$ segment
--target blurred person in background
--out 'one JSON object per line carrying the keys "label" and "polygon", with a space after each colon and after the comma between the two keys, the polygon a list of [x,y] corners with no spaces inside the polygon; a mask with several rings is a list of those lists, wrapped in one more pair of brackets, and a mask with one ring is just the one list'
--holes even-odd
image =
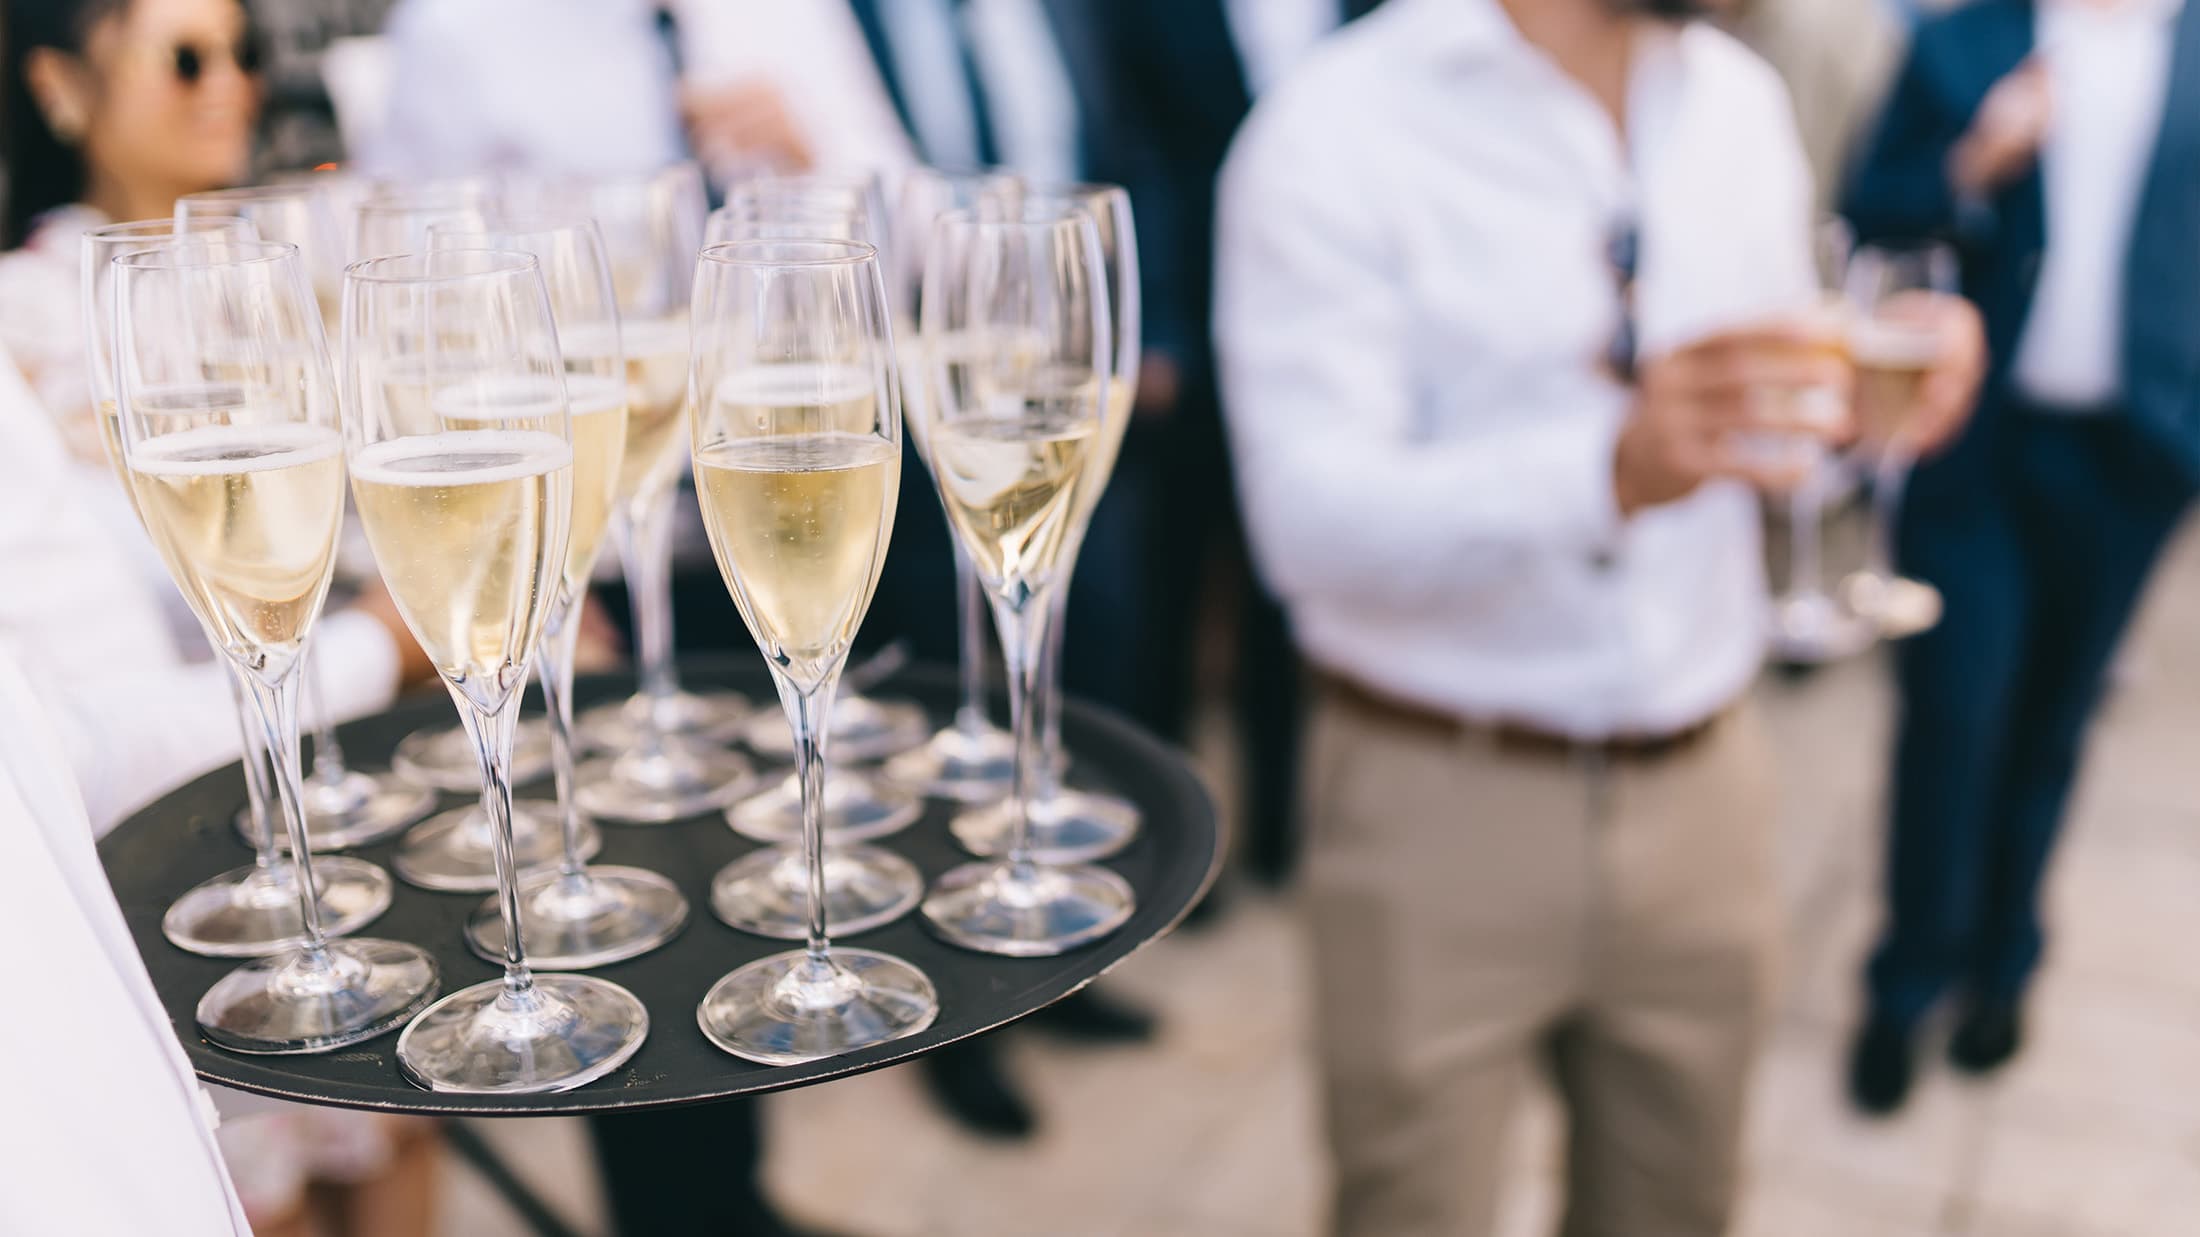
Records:
{"label": "blurred person in background", "polygon": [[1341,24],[1374,9],[1376,0],[1087,0],[1104,43],[1104,67],[1118,105],[1115,143],[1138,207],[1148,340],[1132,437],[1124,459],[1143,454],[1153,496],[1140,549],[1146,578],[1148,638],[1128,680],[1133,716],[1175,742],[1189,746],[1201,682],[1199,649],[1211,599],[1224,603],[1232,662],[1232,716],[1239,734],[1242,858],[1253,875],[1279,886],[1288,877],[1299,847],[1295,802],[1301,725],[1300,676],[1282,610],[1250,569],[1217,398],[1211,338],[1216,177],[1229,144],[1256,99]]}
{"label": "blurred person in background", "polygon": [[[0,368],[0,491],[19,517],[0,522],[0,566],[15,584],[0,601],[0,646],[29,672],[99,829],[203,770],[238,759],[241,746],[225,669],[206,657],[204,639],[156,560],[100,447],[86,380],[80,274],[80,233],[113,220],[168,216],[178,195],[233,183],[247,168],[258,97],[246,11],[233,0],[6,0],[7,74],[0,134],[6,197],[0,208],[0,336],[29,357]],[[249,1214],[261,1235],[311,1232],[316,1205],[327,1222],[356,1237],[421,1232],[432,1205],[436,1143],[431,1125],[349,1112],[266,1106],[226,1122],[219,1136]],[[430,672],[385,595],[373,590],[359,609],[324,622],[315,639],[328,707],[345,717],[386,709],[400,685]],[[20,379],[35,375],[39,395]]]}
{"label": "blurred person in background", "polygon": [[[1220,188],[1216,327],[1225,409],[1256,561],[1284,603],[1319,681],[1306,762],[1311,835],[1305,873],[1338,1232],[1396,1237],[1485,1233],[1494,1222],[1505,1130],[1523,1087],[1546,1064],[1569,1116],[1563,1231],[1573,1237],[1712,1237],[1725,1231],[1737,1184],[1746,1086],[1768,1008],[1776,940],[1771,756],[1745,700],[1764,653],[1766,599],[1755,489],[1794,480],[1739,448],[1767,397],[1845,390],[1848,367],[1791,313],[1816,302],[1811,183],[1785,91],[1771,69],[1678,0],[1392,0],[1324,45],[1260,104],[1232,149]],[[1917,416],[1943,436],[1961,421],[1982,365],[1977,315],[1952,297],[1927,303],[1943,345]]]}
{"label": "blurred person in background", "polygon": [[1885,98],[1887,87],[1899,61],[1910,17],[1897,9],[1895,0],[1755,0],[1739,7],[1732,27],[1737,36],[1772,65],[1790,90],[1807,159],[1820,192],[1819,207],[1831,211],[1862,140]]}
{"label": "blurred person in background", "polygon": [[2200,349],[2200,11],[2180,0],[1983,0],[1923,23],[1846,205],[1862,240],[1954,239],[1967,292],[1985,311],[1993,363],[1981,412],[1952,450],[1918,470],[1903,508],[1896,546],[1903,571],[1937,586],[1947,605],[1940,625],[1898,651],[1899,722],[1895,748],[1884,928],[1867,970],[1869,1008],[1851,1051],[1849,1090],[1861,1108],[1888,1112],[1907,1095],[1920,1023],[1947,996],[1961,1002],[1947,1054],[1960,1069],[1988,1072],[2021,1047],[2023,999],[2044,947],[2038,893],[2109,663],[2165,544],[2200,485],[2200,427],[2192,412]]}

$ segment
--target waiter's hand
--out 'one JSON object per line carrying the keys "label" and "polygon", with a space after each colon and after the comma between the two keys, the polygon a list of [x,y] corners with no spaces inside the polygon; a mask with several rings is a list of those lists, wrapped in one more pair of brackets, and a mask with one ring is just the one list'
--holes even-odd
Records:
{"label": "waiter's hand", "polygon": [[778,86],[769,80],[751,79],[730,84],[704,87],[683,87],[679,99],[692,147],[708,167],[764,165],[777,172],[796,173],[809,171],[814,165],[813,152],[792,115]]}
{"label": "waiter's hand", "polygon": [[1918,387],[1917,406],[1903,419],[1905,448],[1920,456],[1932,455],[1950,443],[1963,428],[1975,408],[1988,354],[1982,315],[1970,301],[1953,294],[1919,291],[1891,299],[1880,312],[1897,313],[1910,322],[1931,323],[1939,342],[1938,354]]}
{"label": "waiter's hand", "polygon": [[[1822,329],[1808,322],[1780,321],[1723,332],[1642,363],[1634,407],[1618,441],[1614,461],[1615,496],[1622,516],[1688,496],[1709,479],[1736,477],[1762,489],[1776,489],[1794,480],[1786,472],[1754,462],[1734,444],[1739,435],[1767,428],[1760,415],[1765,393],[1830,387],[1841,392],[1844,407],[1853,376],[1845,357],[1822,345]],[[1849,432],[1845,420],[1824,425],[1782,425],[1781,432],[1810,433],[1835,443]]]}
{"label": "waiter's hand", "polygon": [[2035,57],[2021,64],[1993,85],[1978,109],[1968,130],[1951,150],[1947,166],[1950,183],[1961,193],[1988,194],[2017,178],[2032,166],[2044,141],[2054,110],[2046,65]]}

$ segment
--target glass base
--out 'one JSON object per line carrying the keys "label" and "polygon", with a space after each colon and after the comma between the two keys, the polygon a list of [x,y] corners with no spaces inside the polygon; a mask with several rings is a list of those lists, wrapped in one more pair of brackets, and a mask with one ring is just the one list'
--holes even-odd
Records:
{"label": "glass base", "polygon": [[[586,867],[584,879],[574,881],[558,870],[523,881],[519,891],[523,943],[530,968],[553,971],[583,970],[640,956],[669,941],[679,933],[688,918],[688,904],[672,881],[654,872],[623,866]],[[501,964],[506,938],[498,897],[492,896],[470,916],[465,932],[470,947],[483,958]]]}
{"label": "glass base", "polygon": [[588,761],[577,770],[575,797],[583,811],[603,821],[630,825],[665,824],[724,808],[755,789],[756,777],[752,764],[742,755],[722,748],[668,739],[660,753],[649,755],[635,751]]}
{"label": "glass base", "polygon": [[[657,707],[657,722],[662,733],[707,745],[725,745],[739,739],[756,710],[747,698],[737,693],[722,691],[695,693],[679,691],[664,699]],[[577,718],[577,732],[592,751],[624,752],[637,745],[651,718],[652,699],[638,694],[587,710]]]}
{"label": "glass base", "polygon": [[[835,699],[829,725],[831,756],[835,761],[862,762],[882,759],[912,749],[927,741],[929,724],[923,709],[910,701],[882,701],[844,692]],[[792,732],[783,715],[767,712],[758,714],[746,729],[744,739],[752,751],[774,761],[792,762],[794,758]]]}
{"label": "glass base", "polygon": [[836,949],[821,963],[802,950],[774,955],[742,967],[721,978],[704,997],[696,1012],[701,1030],[715,1045],[734,1056],[768,1065],[790,1065],[823,1059],[921,1032],[932,1024],[939,1010],[935,987],[922,971],[897,957],[866,950]]}
{"label": "glass base", "polygon": [[[477,750],[462,728],[414,732],[399,743],[392,757],[392,768],[401,776],[428,788],[455,793],[479,793],[482,777]],[[547,718],[523,720],[517,729],[510,781],[514,787],[547,778],[551,771],[551,742]]]}
{"label": "glass base", "polygon": [[1013,777],[1014,739],[1007,732],[991,726],[973,731],[953,724],[935,733],[925,744],[887,760],[882,771],[890,782],[920,794],[965,803],[984,803],[1000,800],[1010,792]]}
{"label": "glass base", "polygon": [[922,906],[923,915],[934,931],[949,943],[979,952],[1015,957],[1054,956],[1105,937],[1123,925],[1136,905],[1129,883],[1105,868],[1029,866],[1019,873],[1006,863],[980,862],[957,867],[938,879]]}
{"label": "glass base", "polygon": [[[828,765],[825,774],[821,816],[826,837],[831,842],[855,842],[879,839],[905,829],[922,816],[922,802],[914,795],[857,772]],[[726,812],[727,823],[738,835],[769,844],[800,842],[803,822],[798,778],[790,774],[772,786],[742,801]]]}
{"label": "glass base", "polygon": [[603,1077],[630,1059],[648,1035],[649,1018],[641,1002],[623,987],[595,977],[572,974],[536,974],[530,992],[514,998],[501,977],[454,992],[420,1014],[398,1039],[398,1061],[408,1080],[425,1090],[482,1094],[517,1094],[565,1091]]}
{"label": "glass base", "polygon": [[[348,771],[335,781],[306,780],[303,785],[308,841],[316,855],[372,845],[395,836],[433,811],[437,798],[436,792],[396,777],[376,777],[357,771]],[[253,836],[250,808],[239,809],[234,827],[249,844]],[[275,842],[284,853],[290,850],[288,829],[277,828]]]}
{"label": "glass base", "polygon": [[[249,865],[209,879],[184,894],[164,913],[162,932],[172,944],[188,952],[215,957],[264,957],[302,944],[303,929],[291,865],[285,858],[272,873]],[[313,858],[323,935],[336,938],[361,930],[390,907],[394,888],[388,873],[378,866],[355,858],[335,856]]]}
{"label": "glass base", "polygon": [[[711,885],[711,906],[718,919],[737,930],[775,939],[799,941],[806,938],[808,921],[808,874],[803,855],[798,847],[773,847],[751,853],[719,870]],[[869,846],[829,847],[824,856],[826,921],[834,937],[858,934],[894,922],[914,910],[924,895],[923,879],[914,865],[897,855]]]}
{"label": "glass base", "polygon": [[[1030,810],[1032,857],[1042,864],[1068,864],[1103,860],[1125,849],[1137,837],[1142,818],[1136,806],[1118,795],[1071,789],[1059,789],[1033,801]],[[983,858],[999,858],[1008,852],[1013,812],[1006,801],[961,812],[951,822],[951,833],[967,851]]]}
{"label": "glass base", "polygon": [[1825,664],[1851,656],[1870,646],[1877,634],[1874,626],[1852,614],[1823,592],[1806,592],[1774,600],[1770,637],[1771,653],[1778,661],[1801,665]]}
{"label": "glass base", "polygon": [[432,1001],[439,986],[439,971],[430,954],[412,944],[362,937],[326,942],[326,967],[306,966],[306,955],[292,952],[253,961],[227,974],[202,997],[196,1009],[197,1024],[210,1041],[233,1052],[256,1054],[298,1054],[330,1051],[379,1036],[403,1025]]}
{"label": "glass base", "polygon": [[1881,638],[1902,639],[1929,631],[1939,623],[1944,607],[1942,595],[1932,585],[1909,578],[1861,571],[1849,575],[1842,585],[1843,601],[1855,615],[1876,625]]}
{"label": "glass base", "polygon": [[[487,812],[477,804],[440,813],[407,833],[391,862],[398,876],[410,884],[440,892],[481,893],[497,889],[492,829]],[[523,876],[559,865],[563,859],[563,841],[554,803],[528,800],[513,803],[513,855],[517,871]],[[580,833],[580,857],[584,862],[601,850],[601,832],[584,819]]]}

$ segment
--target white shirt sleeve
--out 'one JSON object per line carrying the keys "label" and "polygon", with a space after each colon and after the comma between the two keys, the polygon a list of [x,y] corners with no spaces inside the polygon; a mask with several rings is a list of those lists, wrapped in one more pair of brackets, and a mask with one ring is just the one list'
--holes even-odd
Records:
{"label": "white shirt sleeve", "polygon": [[1413,327],[1401,258],[1387,245],[1368,180],[1341,168],[1314,166],[1321,143],[1257,116],[1225,165],[1218,208],[1217,347],[1231,445],[1252,546],[1267,583],[1287,602],[1343,597],[1391,611],[1420,609],[1488,587],[1523,560],[1564,550],[1590,555],[1620,535],[1611,468],[1618,421],[1604,417],[1524,422],[1467,440],[1416,441],[1412,429],[1417,393],[1409,355]]}
{"label": "white shirt sleeve", "polygon": [[821,172],[879,172],[891,190],[900,172],[915,163],[915,155],[854,16],[844,0],[675,0],[687,82],[704,87],[764,79],[777,85]]}

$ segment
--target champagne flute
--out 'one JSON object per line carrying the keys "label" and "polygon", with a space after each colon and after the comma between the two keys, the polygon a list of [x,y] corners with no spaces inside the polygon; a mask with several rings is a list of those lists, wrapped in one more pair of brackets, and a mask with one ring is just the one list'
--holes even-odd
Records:
{"label": "champagne flute", "polygon": [[212,1043],[245,1053],[325,1053],[401,1026],[432,999],[439,985],[434,959],[414,945],[369,938],[328,939],[320,919],[311,849],[302,808],[298,710],[300,661],[329,588],[342,516],[344,464],[335,393],[322,326],[295,245],[220,238],[125,253],[114,260],[115,386],[122,451],[142,521],[212,644],[244,674],[274,767],[274,780],[298,873],[299,943],[234,969],[201,996],[195,1019]]}
{"label": "champagne flute", "polygon": [[[435,796],[404,778],[349,769],[336,732],[334,715],[325,708],[318,664],[310,655],[302,673],[305,722],[313,728],[313,756],[304,789],[309,830],[317,849],[340,849],[371,844],[396,834],[432,810]],[[176,220],[187,223],[202,218],[242,217],[255,229],[260,239],[297,245],[329,339],[337,337],[341,272],[346,257],[344,227],[335,207],[340,198],[332,181],[297,181],[199,193],[179,198],[175,208]],[[239,828],[245,829],[249,821],[240,813]]]}
{"label": "champagne flute", "polygon": [[[918,747],[889,759],[883,767],[887,779],[927,795],[972,804],[1004,800],[1012,785],[1014,739],[989,719],[987,701],[987,602],[969,555],[950,528],[957,602],[961,700],[952,721]],[[922,453],[926,431],[926,379],[919,322],[924,257],[933,223],[947,211],[975,209],[983,195],[1016,185],[1015,177],[997,172],[958,174],[919,167],[904,175],[895,227],[896,339],[909,436]]]}
{"label": "champagne flute", "polygon": [[1848,343],[1857,372],[1857,405],[1862,447],[1873,463],[1873,519],[1863,566],[1843,581],[1843,598],[1853,612],[1876,624],[1882,638],[1906,638],[1937,625],[1944,605],[1934,586],[1899,574],[1894,567],[1893,542],[1901,495],[1916,458],[1914,416],[1922,383],[1941,351],[1937,328],[1931,318],[1916,313],[1923,293],[1956,291],[1957,264],[1953,250],[1941,243],[1906,246],[1863,246],[1854,253],[1845,286],[1855,312]]}
{"label": "champagne flute", "polygon": [[634,1054],[648,1031],[647,1013],[629,991],[593,976],[531,973],[519,921],[519,870],[512,851],[510,767],[514,730],[531,659],[562,587],[573,501],[574,450],[564,362],[539,265],[533,255],[510,251],[449,249],[361,261],[347,269],[344,314],[345,439],[357,508],[379,568],[401,614],[445,682],[479,754],[484,805],[492,820],[499,901],[505,928],[502,977],[456,991],[421,1013],[398,1039],[397,1058],[407,1078],[427,1090],[506,1094],[565,1090],[602,1077]]}
{"label": "champagne flute", "polygon": [[[1130,197],[1122,187],[1110,185],[1031,187],[1013,183],[993,189],[994,209],[1082,209],[1094,219],[1107,272],[1114,358],[1104,400],[1101,429],[1086,457],[1063,550],[1064,563],[1074,563],[1115,464],[1129,426],[1143,348],[1138,260]],[[1062,744],[1062,647],[1070,593],[1066,582],[1055,591],[1053,615],[1039,679],[1042,745],[1038,792],[1026,808],[1032,853],[1044,862],[1069,863],[1099,860],[1121,851],[1135,839],[1141,820],[1136,806],[1118,794],[1064,787],[1061,777],[1069,762]],[[1005,799],[959,813],[950,826],[959,844],[980,857],[997,857],[1008,852],[1014,810]]]}
{"label": "champagne flute", "polygon": [[[1823,509],[1833,476],[1823,432],[1845,420],[1847,410],[1843,392],[1828,387],[1799,390],[1763,390],[1754,396],[1764,428],[1743,437],[1739,445],[1758,460],[1795,478],[1787,489],[1790,553],[1787,586],[1772,602],[1770,641],[1774,656],[1793,665],[1824,664],[1859,652],[1871,642],[1875,631],[1842,606],[1827,589],[1823,564]],[[1814,354],[1846,355],[1848,309],[1840,294],[1853,240],[1845,224],[1836,219],[1821,222],[1813,237],[1818,277],[1817,290],[1811,302],[1791,315],[1798,329],[1796,347]]]}
{"label": "champagne flute", "polygon": [[[593,832],[574,800],[573,682],[582,608],[616,495],[626,436],[626,370],[609,270],[598,231],[587,218],[488,216],[476,222],[431,225],[431,249],[501,249],[533,254],[540,264],[558,329],[571,411],[574,450],[571,530],[558,596],[546,618],[538,669],[553,735],[553,758],[564,849],[559,869],[530,877],[520,885],[519,916],[535,967],[554,970],[585,969],[639,956],[671,939],[685,924],[689,907],[675,884],[661,875],[634,867],[586,865],[586,836]],[[468,943],[485,958],[502,957],[505,930],[496,898],[488,900],[467,921]]]}
{"label": "champagne flute", "polygon": [[892,370],[891,339],[876,249],[854,241],[753,240],[714,246],[702,253],[695,280],[693,386],[699,401],[692,427],[694,465],[704,522],[721,572],[771,671],[790,723],[804,795],[803,850],[808,870],[806,947],[744,965],[713,984],[697,1011],[704,1034],[727,1053],[768,1064],[789,1064],[829,1057],[920,1032],[938,1016],[937,992],[925,973],[890,954],[829,947],[821,810],[830,709],[837,680],[878,580],[899,495],[901,415]]}
{"label": "champagne flute", "polygon": [[738,736],[752,709],[735,693],[682,691],[675,661],[671,585],[674,523],[684,465],[688,394],[689,298],[707,208],[701,178],[694,164],[684,162],[650,175],[590,182],[580,193],[584,209],[602,228],[613,271],[630,383],[628,437],[612,531],[627,577],[638,647],[640,689],[632,698],[584,712],[580,731],[595,747],[618,754],[584,763],[576,774],[576,796],[583,809],[598,819],[630,824],[663,823],[728,806],[754,788],[755,774],[747,759],[720,746]]}
{"label": "champagne flute", "polygon": [[1106,273],[1095,222],[1086,210],[1037,205],[1017,211],[951,212],[938,220],[927,260],[923,313],[931,387],[927,448],[943,502],[987,589],[1008,667],[1012,726],[1017,741],[1006,857],[959,866],[936,881],[922,908],[935,932],[963,948],[1013,956],[1051,956],[1100,938],[1118,929],[1134,909],[1131,888],[1119,875],[1094,865],[1046,865],[1032,850],[1029,810],[1044,777],[1037,700],[1042,657],[1056,592],[1066,585],[1074,561],[1067,555],[1089,454],[1099,450],[1114,355]]}
{"label": "champagne flute", "polygon": [[[238,718],[248,801],[240,813],[255,854],[253,865],[218,875],[186,892],[163,916],[163,934],[181,949],[211,956],[254,957],[278,952],[302,939],[295,866],[279,852],[277,811],[257,719],[243,673],[216,651],[229,672],[229,685]],[[123,455],[114,368],[113,259],[120,254],[191,240],[252,241],[258,239],[250,223],[233,216],[202,216],[188,220],[160,219],[114,224],[85,231],[81,245],[81,275],[89,391],[111,467],[135,511],[135,492]],[[325,933],[339,937],[360,929],[388,908],[393,892],[388,874],[375,865],[348,858],[322,860],[316,870],[319,910]],[[316,847],[326,843],[315,833]]]}

